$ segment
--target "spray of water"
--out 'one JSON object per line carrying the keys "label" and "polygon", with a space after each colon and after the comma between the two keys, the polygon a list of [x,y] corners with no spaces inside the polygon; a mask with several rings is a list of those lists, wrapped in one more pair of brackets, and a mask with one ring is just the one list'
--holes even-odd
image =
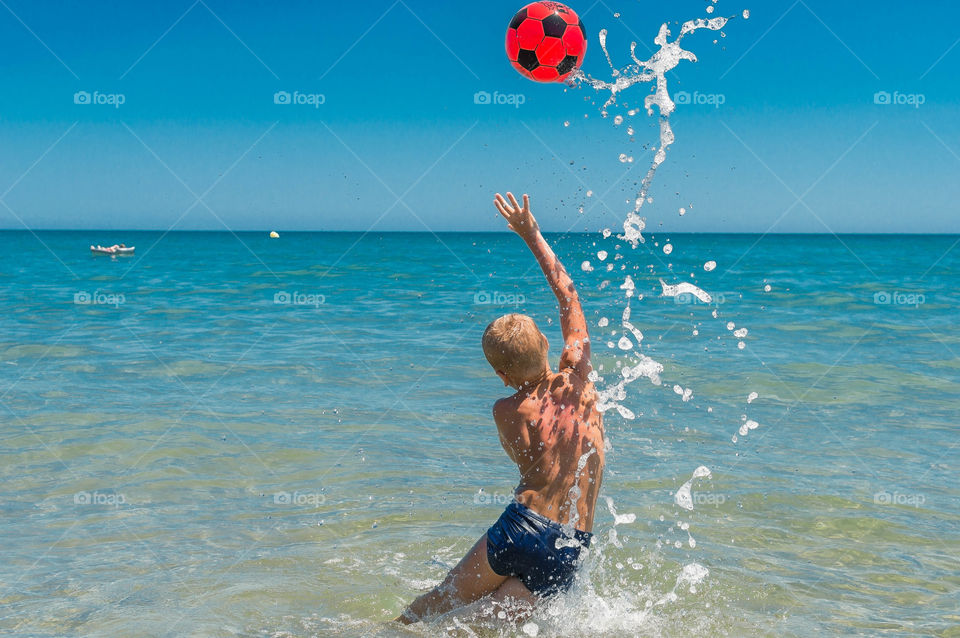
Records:
{"label": "spray of water", "polygon": [[601,30],[599,36],[600,42],[612,74],[611,81],[596,79],[580,71],[575,79],[591,86],[596,90],[609,93],[609,97],[602,107],[601,114],[606,116],[610,107],[615,104],[620,93],[637,84],[655,83],[655,91],[646,97],[644,105],[649,116],[653,116],[655,106],[659,115],[660,143],[651,165],[642,181],[636,197],[633,211],[629,213],[624,223],[624,233],[621,237],[635,245],[643,241],[642,232],[646,224],[638,213],[647,201],[649,190],[658,169],[666,160],[668,149],[676,139],[670,123],[670,117],[677,106],[671,97],[666,75],[683,61],[697,62],[695,54],[682,48],[680,44],[685,37],[702,29],[718,31],[724,27],[731,18],[717,17],[709,19],[695,19],[684,22],[676,39],[671,41],[671,31],[666,23],[662,24],[654,41],[660,48],[645,62],[636,57],[636,42],[631,42],[630,53],[633,64],[621,69],[616,68],[607,49],[607,30]]}
{"label": "spray of water", "polygon": [[[671,614],[664,609],[676,603],[681,593],[694,593],[709,576],[709,570],[695,561],[679,565],[672,585],[661,586],[642,575],[654,572],[664,559],[661,550],[666,547],[682,548],[683,538],[662,538],[638,560],[625,551],[620,532],[636,522],[636,514],[618,513],[612,498],[605,498],[614,523],[591,548],[573,589],[540,611],[521,628],[524,635],[545,634],[561,636],[657,634]],[[608,95],[600,111],[606,118],[622,93],[636,85],[653,85],[643,104],[649,116],[658,116],[659,145],[623,224],[623,234],[616,236],[635,249],[644,241],[645,219],[639,214],[644,205],[651,202],[649,189],[676,138],[669,119],[677,107],[670,94],[667,74],[684,61],[697,62],[696,55],[680,46],[686,37],[700,30],[721,31],[731,18],[717,17],[685,21],[674,39],[668,24],[662,24],[654,41],[659,47],[647,61],[637,58],[635,41],[630,47],[631,64],[623,68],[616,67],[607,46],[607,31],[599,31],[599,41],[612,74],[610,80],[599,80],[579,71],[576,81]],[[607,346],[620,352],[615,371],[594,370],[590,377],[599,387],[597,408],[603,412],[614,410],[624,419],[634,420],[637,413],[627,405],[627,386],[641,378],[659,387],[664,366],[639,351],[645,335],[631,321],[631,304],[643,298],[629,274],[620,286],[626,302],[621,318],[622,336]],[[673,496],[678,518],[694,510],[693,488],[696,481],[711,478],[711,470],[699,465]],[[713,301],[711,294],[690,282],[670,284],[660,279],[663,298],[687,294],[706,304]],[[686,535],[686,547],[693,549],[697,546],[687,521],[677,520],[670,532]],[[676,385],[673,390],[686,402],[692,397],[692,389]],[[757,425],[747,419],[738,432],[741,437]],[[737,338],[744,338],[747,330],[728,326]],[[711,260],[703,265],[707,273],[717,267]],[[608,259],[606,250],[596,254],[601,263]],[[674,247],[667,243],[662,251],[669,256]],[[613,117],[616,127],[623,123],[622,115]],[[598,325],[606,328],[610,319],[602,318]],[[582,268],[588,272],[595,269],[586,261]],[[620,161],[632,161],[625,153]],[[612,234],[604,230],[604,239]]]}
{"label": "spray of water", "polygon": [[[597,79],[580,70],[573,80],[608,95],[600,114],[606,117],[623,92],[637,85],[652,85],[652,90],[643,103],[649,117],[657,115],[659,124],[659,146],[635,197],[633,209],[627,215],[623,225],[623,234],[616,236],[635,248],[646,240],[643,235],[647,221],[639,215],[642,207],[651,201],[649,190],[659,167],[665,162],[670,147],[676,139],[669,119],[677,107],[671,96],[667,74],[684,61],[697,62],[696,54],[680,46],[686,37],[701,30],[721,31],[733,17],[714,17],[688,20],[682,24],[678,35],[673,40],[671,31],[666,23],[661,25],[654,42],[659,47],[648,60],[642,60],[636,56],[637,42],[630,42],[631,64],[619,69],[614,63],[608,48],[606,28],[599,32],[599,41],[611,71],[611,80]],[[662,365],[639,351],[642,335],[629,320],[632,298],[642,299],[631,277],[627,276],[621,286],[627,301],[621,322],[623,335],[616,344],[607,344],[625,353],[622,361],[618,361],[618,377],[608,382],[600,392],[598,406],[601,411],[616,410],[624,419],[633,420],[637,414],[624,403],[627,396],[627,386],[639,379],[646,378],[655,385],[661,385]],[[706,291],[690,282],[669,284],[661,279],[662,297],[689,295],[703,303],[712,303],[713,297]],[[741,350],[745,348],[746,328],[734,332]],[[716,261],[707,261],[703,269],[709,273],[716,268]],[[607,380],[597,371],[591,379],[601,385]],[[680,388],[684,401],[689,400],[690,390]],[[673,251],[673,246],[667,243],[662,250],[668,255]],[[622,125],[623,117],[619,115],[614,117],[614,125]],[[594,270],[588,262],[584,262],[584,271]],[[599,325],[604,328],[610,321],[604,317]],[[607,252],[597,255],[602,261],[606,259]],[[602,235],[606,238],[612,234],[606,229]],[[749,18],[749,11],[743,11],[744,20]],[[636,110],[629,110],[628,115],[636,115]],[[713,13],[714,7],[710,6],[707,13]],[[687,211],[680,208],[680,215]]]}

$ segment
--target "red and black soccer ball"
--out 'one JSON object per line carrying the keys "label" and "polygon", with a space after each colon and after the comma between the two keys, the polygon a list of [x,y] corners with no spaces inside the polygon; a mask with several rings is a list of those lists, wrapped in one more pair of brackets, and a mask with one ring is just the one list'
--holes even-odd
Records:
{"label": "red and black soccer ball", "polygon": [[530,4],[519,11],[510,22],[506,38],[506,49],[508,57],[516,70],[527,78],[541,82],[563,82],[581,65],[587,46],[587,36],[582,22],[574,11],[560,2],[539,1]]}

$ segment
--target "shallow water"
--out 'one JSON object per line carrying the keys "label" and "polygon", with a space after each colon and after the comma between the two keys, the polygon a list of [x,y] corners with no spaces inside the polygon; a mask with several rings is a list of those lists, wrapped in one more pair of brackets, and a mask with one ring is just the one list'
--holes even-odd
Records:
{"label": "shallow water", "polygon": [[[0,450],[2,473],[0,633],[21,635],[312,636],[477,635],[524,635],[522,629],[445,621],[408,632],[384,625],[419,591],[436,583],[500,513],[517,478],[492,429],[490,406],[504,390],[483,359],[478,340],[487,322],[514,309],[534,315],[554,345],[560,343],[553,300],[519,240],[507,235],[287,234],[275,241],[258,234],[129,233],[113,238],[81,232],[0,233]],[[958,635],[960,631],[960,489],[956,487],[960,333],[956,327],[960,256],[956,237],[866,237],[667,235],[650,237],[635,252],[594,234],[549,237],[580,285],[606,379],[615,378],[623,278],[629,273],[644,299],[633,301],[631,322],[644,333],[642,352],[664,365],[661,387],[642,379],[628,387],[632,422],[607,412],[611,450],[603,492],[619,515],[636,514],[636,521],[618,523],[602,498],[595,531],[599,541],[575,590],[533,619],[541,636],[833,635]],[[661,297],[660,280],[694,283],[711,293],[713,305]],[[89,257],[86,246],[107,241],[137,244],[137,257]],[[693,512],[675,505],[674,494],[702,464],[712,475],[692,482]],[[710,571],[697,586],[677,579],[691,563]],[[745,418],[760,424],[733,442]],[[673,385],[694,391],[685,403]],[[741,340],[728,325],[750,330]]]}

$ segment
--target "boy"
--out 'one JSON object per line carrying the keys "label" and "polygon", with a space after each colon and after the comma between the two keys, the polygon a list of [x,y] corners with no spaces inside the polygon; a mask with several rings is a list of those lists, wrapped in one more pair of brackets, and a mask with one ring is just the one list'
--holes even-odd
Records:
{"label": "boy", "polygon": [[498,193],[493,204],[532,251],[559,302],[564,345],[557,372],[551,371],[548,361],[548,342],[530,317],[517,314],[501,316],[487,327],[482,340],[484,355],[504,384],[517,390],[513,396],[496,401],[492,412],[503,448],[522,473],[513,502],[438,587],[416,599],[397,620],[407,624],[438,615],[483,599],[515,621],[527,616],[539,600],[569,588],[583,552],[590,544],[595,506],[604,468],[604,439],[601,413],[596,411],[596,392],[590,380],[590,344],[584,315],[573,282],[541,234],[529,207],[529,197],[523,194],[523,206],[508,192],[509,203]]}

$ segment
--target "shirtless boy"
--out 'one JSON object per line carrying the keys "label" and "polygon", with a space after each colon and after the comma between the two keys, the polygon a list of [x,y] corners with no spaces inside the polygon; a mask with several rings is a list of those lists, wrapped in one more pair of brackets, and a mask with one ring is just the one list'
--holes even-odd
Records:
{"label": "shirtless boy", "polygon": [[517,621],[530,613],[538,601],[570,588],[582,555],[591,542],[595,506],[604,468],[604,438],[601,414],[596,409],[596,392],[590,380],[590,346],[585,317],[572,280],[541,234],[529,207],[529,197],[524,194],[522,207],[509,191],[505,200],[499,193],[493,202],[512,230],[520,235],[536,258],[558,300],[564,344],[557,373],[548,364],[548,341],[529,316],[513,314],[500,317],[487,327],[482,340],[484,354],[500,379],[517,392],[494,403],[493,414],[503,448],[522,474],[511,504],[439,586],[416,599],[397,620],[407,624],[434,617],[481,600]]}

